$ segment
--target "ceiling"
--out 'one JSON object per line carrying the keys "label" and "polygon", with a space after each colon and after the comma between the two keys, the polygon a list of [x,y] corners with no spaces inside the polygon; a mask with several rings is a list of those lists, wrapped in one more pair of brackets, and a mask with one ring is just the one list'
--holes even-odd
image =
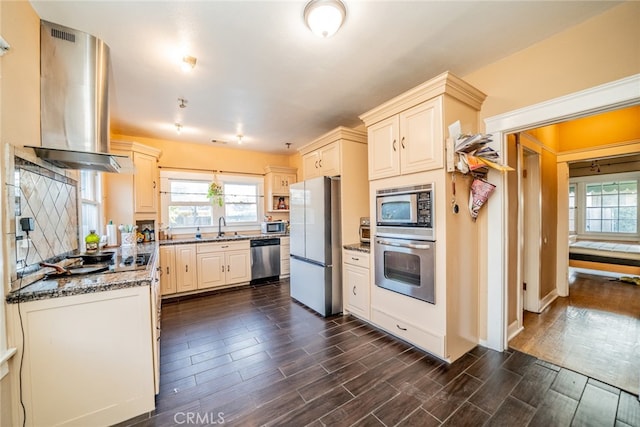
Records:
{"label": "ceiling", "polygon": [[[312,34],[302,21],[305,1],[30,1],[42,19],[96,35],[110,45],[112,62],[110,96],[112,133],[212,145],[211,139],[237,148],[285,154],[289,142],[293,151],[337,126],[356,127],[362,125],[359,115],[387,100],[445,71],[462,76],[596,15],[620,3],[608,1],[346,1],[347,21],[334,37],[323,39]],[[179,61],[185,54],[197,57],[197,65],[189,72],[182,72]],[[186,108],[179,108],[178,98],[186,99]],[[175,122],[182,124],[181,134],[176,133]],[[243,135],[242,144],[237,146],[237,134]]]}

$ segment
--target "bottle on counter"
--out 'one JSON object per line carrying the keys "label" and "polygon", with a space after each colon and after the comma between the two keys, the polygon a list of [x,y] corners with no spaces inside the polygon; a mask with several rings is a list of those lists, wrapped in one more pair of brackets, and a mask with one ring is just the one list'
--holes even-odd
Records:
{"label": "bottle on counter", "polygon": [[99,247],[100,240],[100,236],[96,234],[95,230],[90,230],[90,232],[85,238],[86,252],[97,252]]}

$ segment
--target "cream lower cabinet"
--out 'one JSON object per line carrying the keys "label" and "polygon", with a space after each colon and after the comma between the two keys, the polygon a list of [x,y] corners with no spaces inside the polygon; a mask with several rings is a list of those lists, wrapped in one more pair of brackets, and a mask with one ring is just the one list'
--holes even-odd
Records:
{"label": "cream lower cabinet", "polygon": [[251,268],[250,259],[249,240],[242,240],[244,241],[213,243],[201,243],[197,245],[197,266],[198,272],[197,289],[203,289],[214,288],[251,281]]}
{"label": "cream lower cabinet", "polygon": [[175,255],[175,274],[176,292],[183,292],[197,290],[197,274],[196,251],[196,244],[187,244],[183,245],[174,245]]}
{"label": "cream lower cabinet", "polygon": [[[21,333],[18,304],[7,304],[8,312],[12,316],[13,334],[16,344],[24,332],[24,349],[19,343],[18,352],[24,351],[21,383],[26,414],[25,426],[75,425],[81,426],[114,425],[155,409],[155,403],[152,334],[151,294],[149,286],[136,287],[40,300],[22,303],[19,307],[24,329]],[[14,426],[22,423],[22,412],[17,404],[14,408]],[[13,359],[20,360],[20,353]],[[17,362],[13,366],[17,373]]]}
{"label": "cream lower cabinet", "polygon": [[160,268],[160,291],[162,296],[177,293],[176,278],[176,270],[175,249],[175,245],[166,245],[159,248],[160,260],[159,266]]}
{"label": "cream lower cabinet", "polygon": [[348,250],[343,250],[343,295],[344,309],[348,312],[368,320],[370,317],[370,282],[369,254],[363,252]]}
{"label": "cream lower cabinet", "polygon": [[290,276],[290,237],[280,237],[280,278],[285,278]]}

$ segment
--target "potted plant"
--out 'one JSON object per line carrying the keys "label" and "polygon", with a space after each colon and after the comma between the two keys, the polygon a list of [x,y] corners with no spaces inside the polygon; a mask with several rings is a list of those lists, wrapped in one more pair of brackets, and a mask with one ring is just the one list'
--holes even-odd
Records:
{"label": "potted plant", "polygon": [[217,203],[221,208],[223,205],[223,187],[219,184],[213,181],[209,186],[207,194],[207,197],[215,203]]}

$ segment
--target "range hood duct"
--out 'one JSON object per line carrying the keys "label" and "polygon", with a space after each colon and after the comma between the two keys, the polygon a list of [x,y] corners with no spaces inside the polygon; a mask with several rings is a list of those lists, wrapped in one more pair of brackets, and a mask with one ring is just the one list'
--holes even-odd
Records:
{"label": "range hood duct", "polygon": [[113,155],[109,153],[109,109],[108,98],[109,48],[104,42],[89,34],[45,21],[41,21],[41,147],[32,147],[38,157],[60,168],[86,170],[95,170],[105,172],[133,172],[133,164],[128,156]]}

